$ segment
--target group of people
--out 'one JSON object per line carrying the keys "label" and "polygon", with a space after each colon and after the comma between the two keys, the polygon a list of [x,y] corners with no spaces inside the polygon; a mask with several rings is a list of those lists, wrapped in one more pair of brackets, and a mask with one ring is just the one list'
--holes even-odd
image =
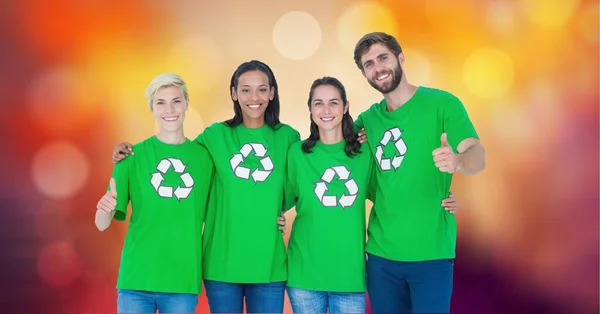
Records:
{"label": "group of people", "polygon": [[[310,136],[303,141],[295,129],[279,120],[280,107],[277,82],[269,65],[255,60],[241,64],[232,75],[230,89],[234,110],[233,119],[209,125],[193,142],[184,136],[183,125],[189,103],[188,88],[177,74],[159,74],[145,90],[148,106],[159,126],[157,134],[135,145],[120,142],[113,152],[114,169],[106,193],[98,202],[95,221],[99,231],[107,229],[113,219],[123,221],[131,215],[123,249],[117,285],[117,309],[122,313],[194,313],[203,282],[211,313],[269,313],[282,313],[286,288],[294,313],[365,313],[367,290],[374,313],[449,313],[457,231],[454,212],[459,206],[449,190],[453,173],[475,174],[485,168],[485,151],[461,101],[446,91],[409,84],[403,69],[404,55],[398,41],[389,34],[377,32],[364,35],[355,46],[354,61],[371,86],[385,97],[353,120],[344,85],[335,77],[323,77],[315,80],[309,90]],[[296,213],[287,250],[281,233],[285,227],[285,211],[295,207]],[[366,228],[366,199],[374,203]]]}

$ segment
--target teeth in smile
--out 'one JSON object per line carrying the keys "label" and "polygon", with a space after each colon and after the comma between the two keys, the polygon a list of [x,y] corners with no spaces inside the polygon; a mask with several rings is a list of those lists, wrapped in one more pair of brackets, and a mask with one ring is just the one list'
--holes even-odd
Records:
{"label": "teeth in smile", "polygon": [[178,117],[166,117],[162,119],[166,121],[168,122],[172,122],[178,120]]}
{"label": "teeth in smile", "polygon": [[248,107],[250,107],[252,109],[256,109],[260,107],[260,105],[248,105]]}
{"label": "teeth in smile", "polygon": [[321,118],[321,120],[326,122],[334,120],[333,119],[333,117],[329,118]]}
{"label": "teeth in smile", "polygon": [[381,76],[377,77],[377,80],[382,80],[388,77],[389,75],[390,74],[386,74],[384,75],[379,75]]}

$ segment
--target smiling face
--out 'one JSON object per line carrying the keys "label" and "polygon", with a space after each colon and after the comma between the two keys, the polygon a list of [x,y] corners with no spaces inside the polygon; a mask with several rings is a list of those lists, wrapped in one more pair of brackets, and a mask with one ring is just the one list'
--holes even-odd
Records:
{"label": "smiling face", "polygon": [[322,134],[329,131],[336,130],[342,131],[342,122],[343,116],[348,110],[348,106],[343,103],[339,90],[334,85],[322,85],[315,88],[311,97],[310,112],[313,120],[319,129],[319,133]]}
{"label": "smiling face", "polygon": [[159,89],[153,98],[152,105],[152,109],[154,117],[159,128],[159,132],[170,132],[182,130],[186,111],[188,107],[188,103],[184,97],[181,88],[176,86],[167,86]]}
{"label": "smiling face", "polygon": [[372,45],[366,53],[361,58],[361,62],[363,69],[363,74],[368,81],[370,85],[383,94],[389,93],[398,87],[403,77],[403,71],[401,65],[403,59],[403,55],[401,52],[397,57],[383,44],[378,43]]}
{"label": "smiling face", "polygon": [[261,71],[257,70],[253,70],[244,73],[238,77],[237,88],[233,87],[231,96],[234,101],[238,101],[243,115],[244,124],[260,125],[264,125],[264,116],[270,100],[272,100],[274,96],[274,88],[269,86],[269,81],[267,75]]}

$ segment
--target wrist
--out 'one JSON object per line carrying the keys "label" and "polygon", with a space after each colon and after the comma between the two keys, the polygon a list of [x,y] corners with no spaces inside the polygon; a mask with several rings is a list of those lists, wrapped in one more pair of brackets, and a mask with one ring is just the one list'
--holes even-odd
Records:
{"label": "wrist", "polygon": [[462,172],[462,171],[464,168],[464,156],[458,153],[454,156],[456,156],[456,163],[455,172]]}

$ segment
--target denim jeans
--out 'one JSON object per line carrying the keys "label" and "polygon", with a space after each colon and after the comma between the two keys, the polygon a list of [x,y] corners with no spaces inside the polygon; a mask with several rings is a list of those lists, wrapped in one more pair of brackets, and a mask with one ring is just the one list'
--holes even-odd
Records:
{"label": "denim jeans", "polygon": [[285,282],[279,282],[255,284],[248,284],[230,283],[208,280],[204,280],[205,289],[208,300],[211,313],[243,313],[243,302],[245,297],[246,303],[246,313],[283,313],[285,288]]}
{"label": "denim jeans", "polygon": [[366,300],[364,292],[334,292],[307,290],[289,287],[288,285],[287,289],[292,309],[294,313],[327,313],[329,309],[329,313],[365,313]]}
{"label": "denim jeans", "polygon": [[453,259],[448,259],[414,262],[402,262],[389,260],[368,253],[367,268],[367,285],[371,306],[374,314],[385,313],[449,313],[453,284]]}
{"label": "denim jeans", "polygon": [[198,294],[170,293],[163,293],[143,291],[119,289],[117,293],[117,313],[154,313],[158,310],[159,313],[187,313],[194,314],[198,299]]}

